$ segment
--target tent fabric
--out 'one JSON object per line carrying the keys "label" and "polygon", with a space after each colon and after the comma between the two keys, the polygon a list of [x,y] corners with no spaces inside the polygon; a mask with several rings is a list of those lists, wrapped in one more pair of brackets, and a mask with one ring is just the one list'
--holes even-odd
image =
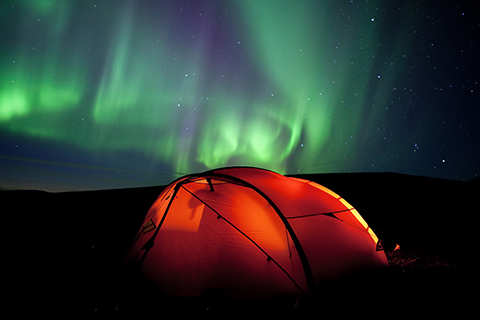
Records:
{"label": "tent fabric", "polygon": [[148,212],[143,223],[128,252],[126,260],[137,268],[143,278],[154,284],[160,293],[174,296],[197,297],[208,290],[219,290],[229,298],[265,298],[288,297],[311,294],[324,283],[358,271],[387,266],[388,262],[384,252],[377,249],[378,238],[361,216],[350,204],[332,191],[316,183],[301,179],[288,177],[263,169],[247,167],[234,167],[213,170],[198,174],[187,175],[174,181],[161,193]]}

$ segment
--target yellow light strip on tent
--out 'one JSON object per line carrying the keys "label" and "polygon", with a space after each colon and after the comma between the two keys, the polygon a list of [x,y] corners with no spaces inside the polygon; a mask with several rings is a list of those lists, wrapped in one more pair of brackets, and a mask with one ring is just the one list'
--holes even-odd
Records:
{"label": "yellow light strip on tent", "polygon": [[[360,215],[356,209],[351,206],[349,208],[348,206],[346,207],[350,209],[351,212],[355,217],[362,225],[365,229],[368,229],[369,226],[368,225],[361,215]],[[342,203],[347,202],[343,199],[340,199],[340,200]]]}
{"label": "yellow light strip on tent", "polygon": [[379,239],[363,218],[353,206],[349,204],[346,200],[342,198],[337,194],[331,190],[321,185],[314,182],[309,182],[309,184],[327,193],[337,199],[348,209],[367,231],[375,243],[376,244],[378,243]]}
{"label": "yellow light strip on tent", "polygon": [[366,222],[363,218],[354,207],[349,204],[345,199],[341,198],[339,201],[346,206],[358,221],[359,221],[369,234],[375,243],[376,245],[378,242],[378,238],[371,228],[370,228]]}
{"label": "yellow light strip on tent", "polygon": [[335,198],[337,199],[341,198],[340,196],[331,190],[323,186],[313,182],[310,182],[309,184],[329,194]]}
{"label": "yellow light strip on tent", "polygon": [[311,181],[299,178],[293,177],[289,177],[289,179],[300,182],[301,183],[309,183],[310,185]]}
{"label": "yellow light strip on tent", "polygon": [[373,240],[374,240],[375,244],[377,244],[379,240],[378,238],[371,228],[368,228],[368,231]]}

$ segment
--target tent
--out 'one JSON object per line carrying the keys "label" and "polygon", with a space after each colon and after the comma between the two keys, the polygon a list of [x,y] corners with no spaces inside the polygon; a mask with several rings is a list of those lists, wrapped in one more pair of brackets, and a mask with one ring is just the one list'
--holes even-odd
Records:
{"label": "tent", "polygon": [[181,297],[198,297],[209,290],[216,290],[230,298],[269,299],[310,295],[324,283],[355,272],[386,266],[388,262],[385,254],[378,245],[378,238],[361,216],[348,202],[330,190],[314,182],[286,176],[267,170],[249,167],[229,167],[188,175],[178,179],[165,188],[151,207],[126,256],[126,261],[162,294]]}

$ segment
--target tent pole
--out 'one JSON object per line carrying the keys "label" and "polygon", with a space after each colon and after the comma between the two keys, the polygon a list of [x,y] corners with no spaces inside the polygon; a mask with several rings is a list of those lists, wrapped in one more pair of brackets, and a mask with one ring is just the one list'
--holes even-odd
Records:
{"label": "tent pole", "polygon": [[273,201],[261,190],[255,186],[244,180],[237,177],[232,176],[223,174],[216,173],[211,171],[208,171],[202,174],[205,175],[210,175],[228,179],[231,180],[236,181],[252,189],[265,199],[272,207],[275,211],[284,224],[297,250],[297,252],[302,263],[303,268],[306,279],[311,295],[314,295],[316,292],[316,287],[315,282],[311,268],[307,257],[300,242],[295,233],[293,229],[286,218],[281,211]]}

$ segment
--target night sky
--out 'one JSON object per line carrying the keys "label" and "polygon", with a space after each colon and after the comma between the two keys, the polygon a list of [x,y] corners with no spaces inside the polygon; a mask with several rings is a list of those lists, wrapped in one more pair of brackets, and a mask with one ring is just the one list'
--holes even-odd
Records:
{"label": "night sky", "polygon": [[467,181],[480,175],[480,3],[476,1],[376,1],[372,0],[316,1],[203,1],[17,0],[1,0],[0,8],[0,187],[35,189],[54,191],[104,189],[167,184],[178,176],[223,166],[240,165],[257,166],[286,174],[348,172],[393,172]]}

